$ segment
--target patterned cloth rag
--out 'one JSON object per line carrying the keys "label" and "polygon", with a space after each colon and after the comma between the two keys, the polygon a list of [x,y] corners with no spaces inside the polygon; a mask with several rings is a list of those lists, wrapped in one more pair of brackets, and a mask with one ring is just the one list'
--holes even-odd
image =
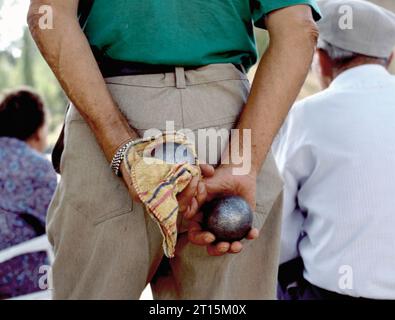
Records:
{"label": "patterned cloth rag", "polygon": [[[130,174],[133,185],[140,199],[145,206],[150,215],[158,225],[161,231],[163,238],[163,246],[164,254],[170,258],[174,257],[175,248],[177,239],[177,220],[179,207],[176,195],[185,189],[194,176],[201,176],[200,169],[194,145],[187,140],[186,136],[179,133],[170,132],[166,132],[156,136],[137,140],[127,149],[124,163],[129,174]],[[192,163],[184,160],[178,163],[171,163],[165,156],[165,159],[158,159],[152,155],[159,148],[165,148],[170,145],[176,146],[179,145],[190,153],[194,159]]]}

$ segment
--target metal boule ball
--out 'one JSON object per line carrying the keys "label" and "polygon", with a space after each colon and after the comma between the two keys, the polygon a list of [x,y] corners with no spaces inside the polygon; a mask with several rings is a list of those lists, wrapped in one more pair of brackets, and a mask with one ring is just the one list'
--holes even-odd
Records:
{"label": "metal boule ball", "polygon": [[212,201],[204,205],[202,209],[204,216],[204,228],[214,234],[216,238],[216,242],[223,241],[229,242],[238,241],[246,237],[251,229],[253,221],[253,212],[247,202],[242,197],[236,196],[225,196],[225,197],[212,200]]}

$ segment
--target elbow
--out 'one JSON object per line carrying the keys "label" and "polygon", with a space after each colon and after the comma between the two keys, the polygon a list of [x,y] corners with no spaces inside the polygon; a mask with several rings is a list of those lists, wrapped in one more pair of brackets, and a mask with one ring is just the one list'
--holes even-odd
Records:
{"label": "elbow", "polygon": [[[32,0],[27,14],[27,24],[32,37],[41,53],[45,59],[49,64],[53,63],[58,60],[57,51],[59,44],[60,38],[59,33],[56,29],[50,26],[52,22],[48,22],[53,18],[48,18],[50,14],[54,14],[54,7],[49,0]],[[43,6],[51,6],[51,12],[43,10]],[[56,30],[51,33],[51,29]]]}
{"label": "elbow", "polygon": [[37,40],[40,34],[41,28],[40,30],[39,24],[40,18],[41,16],[39,12],[39,9],[41,5],[40,1],[31,1],[31,2],[27,15],[27,24],[28,26],[33,39]]}
{"label": "elbow", "polygon": [[310,46],[312,50],[314,50],[317,44],[318,39],[319,35],[319,30],[317,25],[313,18],[311,17],[312,18],[307,18],[299,20],[299,25],[297,28],[300,35],[300,38],[304,39],[304,43],[305,43]]}
{"label": "elbow", "polygon": [[308,11],[298,12],[298,14],[291,14],[287,16],[283,16],[281,21],[277,23],[273,23],[269,31],[272,44],[278,45],[282,48],[284,47],[288,48],[290,47],[307,49],[312,52],[313,52],[317,44],[319,33],[318,27],[312,16],[310,8]]}
{"label": "elbow", "polygon": [[54,29],[53,25],[55,13],[58,21],[60,17],[58,13],[59,9],[57,4],[50,0],[31,0],[26,19],[27,24],[31,34],[34,40],[40,40],[41,38],[47,30]]}
{"label": "elbow", "polygon": [[[315,47],[316,47],[319,35],[319,30],[317,25],[312,16],[313,15],[303,16],[295,18],[294,22],[290,28],[287,32],[287,36],[283,35],[285,39],[286,37],[286,41],[295,43],[295,41],[300,44],[302,44],[307,49],[314,51]],[[293,40],[290,40],[289,37],[293,37]]]}

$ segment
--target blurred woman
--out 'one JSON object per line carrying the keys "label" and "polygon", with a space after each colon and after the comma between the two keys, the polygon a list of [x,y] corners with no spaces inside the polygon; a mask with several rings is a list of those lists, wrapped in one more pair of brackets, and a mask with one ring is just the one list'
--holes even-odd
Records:
{"label": "blurred woman", "polygon": [[[57,181],[56,175],[50,163],[42,153],[45,149],[47,132],[46,127],[44,104],[41,98],[30,90],[22,89],[6,95],[0,103],[0,251],[45,234],[45,221],[47,209],[55,189]],[[18,256],[0,264],[0,299],[6,299],[39,291],[39,267],[48,264],[45,251]]]}

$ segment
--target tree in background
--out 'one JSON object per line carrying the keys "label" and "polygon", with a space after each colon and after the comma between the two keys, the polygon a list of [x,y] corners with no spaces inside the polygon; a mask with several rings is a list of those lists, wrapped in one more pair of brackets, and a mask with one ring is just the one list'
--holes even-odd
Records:
{"label": "tree in background", "polygon": [[25,27],[24,29],[22,41],[22,49],[23,47],[21,60],[22,66],[22,77],[24,84],[31,87],[35,87],[35,84],[33,71],[34,53],[34,48],[30,35],[28,28]]}
{"label": "tree in background", "polygon": [[[21,21],[20,25],[21,31],[23,27],[22,37],[4,45],[4,40],[2,49],[0,49],[0,95],[9,89],[14,89],[21,86],[29,86],[42,95],[50,112],[49,131],[49,141],[51,145],[55,142],[64,118],[64,113],[67,102],[66,98],[51,71],[41,56],[36,46],[24,21]],[[3,10],[17,5],[27,0],[0,0],[0,19],[8,13]],[[4,33],[0,33],[0,42],[4,37]]]}

